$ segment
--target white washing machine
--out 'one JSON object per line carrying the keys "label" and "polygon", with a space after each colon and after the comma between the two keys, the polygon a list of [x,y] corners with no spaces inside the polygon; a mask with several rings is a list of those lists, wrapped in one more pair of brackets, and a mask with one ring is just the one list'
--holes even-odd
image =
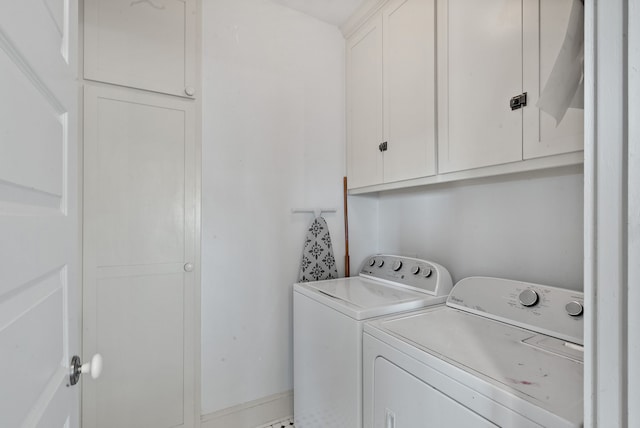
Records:
{"label": "white washing machine", "polygon": [[532,427],[583,427],[583,293],[541,285],[493,278],[473,277],[462,280],[453,288],[446,305],[374,321],[364,327],[364,425],[368,428],[406,428],[431,427],[435,428]]}
{"label": "white washing machine", "polygon": [[417,309],[443,303],[452,286],[450,274],[443,266],[429,261],[390,255],[377,255],[369,258],[363,265],[358,277],[296,284],[293,288],[294,303],[294,416],[296,428],[362,428],[362,334],[364,322],[373,318]]}

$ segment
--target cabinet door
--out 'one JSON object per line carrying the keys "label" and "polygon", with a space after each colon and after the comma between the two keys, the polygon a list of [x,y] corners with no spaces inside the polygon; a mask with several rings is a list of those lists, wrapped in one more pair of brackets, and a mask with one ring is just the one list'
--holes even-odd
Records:
{"label": "cabinet door", "polygon": [[524,0],[524,30],[523,34],[524,58],[524,87],[528,94],[528,106],[523,109],[524,119],[523,141],[524,158],[527,159],[582,150],[584,134],[583,127],[584,109],[570,108],[558,126],[553,118],[536,107],[539,96],[548,79],[564,40],[573,0]]}
{"label": "cabinet door", "polygon": [[105,82],[175,95],[185,96],[195,96],[195,68],[196,52],[195,37],[196,15],[195,0],[84,0],[84,34],[85,78]]}
{"label": "cabinet door", "polygon": [[195,349],[197,277],[193,265],[197,242],[195,220],[197,199],[196,192],[195,119],[193,101],[115,88],[87,86],[85,90],[84,180],[83,335],[84,356],[100,352],[107,363],[98,382],[88,382],[83,385],[83,426],[89,428],[123,428],[146,427],[164,428],[193,427],[195,423]]}
{"label": "cabinet door", "polygon": [[511,111],[509,104],[510,97],[522,93],[522,0],[487,0],[480,2],[461,0],[439,0],[438,5],[438,83],[439,172],[449,172],[522,160],[522,110]]}
{"label": "cabinet door", "polygon": [[384,48],[384,140],[388,142],[388,149],[384,154],[384,182],[390,182],[427,176],[435,174],[435,36],[435,0],[394,0],[383,10]]}
{"label": "cabinet door", "polygon": [[349,187],[353,188],[382,183],[383,176],[382,152],[378,148],[379,144],[383,142],[383,118],[382,17],[378,15],[364,26],[361,30],[347,41],[347,80],[348,102],[348,121],[347,125],[348,139],[348,167]]}

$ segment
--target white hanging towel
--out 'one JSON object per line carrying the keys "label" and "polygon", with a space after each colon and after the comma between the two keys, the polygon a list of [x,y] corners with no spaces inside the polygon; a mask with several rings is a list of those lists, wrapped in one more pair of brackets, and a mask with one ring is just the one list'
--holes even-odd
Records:
{"label": "white hanging towel", "polygon": [[320,216],[315,218],[308,230],[305,240],[299,275],[298,282],[302,282],[315,281],[338,278],[337,269],[333,252],[328,226],[325,219]]}
{"label": "white hanging towel", "polygon": [[565,38],[549,77],[537,103],[538,108],[553,117],[556,121],[556,126],[561,122],[569,108],[584,109],[584,103],[584,4],[579,0],[573,0],[572,6]]}

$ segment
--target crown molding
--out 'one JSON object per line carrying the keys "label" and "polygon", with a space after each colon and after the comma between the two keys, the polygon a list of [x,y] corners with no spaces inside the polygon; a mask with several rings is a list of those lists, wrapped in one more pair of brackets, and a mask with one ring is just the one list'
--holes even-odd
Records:
{"label": "crown molding", "polygon": [[365,0],[362,4],[351,16],[346,22],[339,27],[344,37],[348,39],[362,25],[373,16],[379,12],[380,10],[389,0]]}

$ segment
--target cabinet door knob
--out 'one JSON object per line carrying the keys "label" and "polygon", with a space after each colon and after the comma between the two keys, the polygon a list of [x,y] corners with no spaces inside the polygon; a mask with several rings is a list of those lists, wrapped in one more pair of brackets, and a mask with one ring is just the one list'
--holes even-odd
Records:
{"label": "cabinet door knob", "polygon": [[382,143],[379,145],[379,149],[382,153],[383,152],[387,150],[387,143],[386,141]]}
{"label": "cabinet door knob", "polygon": [[187,272],[192,272],[194,267],[192,263],[186,263],[184,266],[184,271]]}
{"label": "cabinet door knob", "polygon": [[185,88],[185,93],[186,95],[191,96],[195,95],[195,90],[194,88],[189,86]]}

